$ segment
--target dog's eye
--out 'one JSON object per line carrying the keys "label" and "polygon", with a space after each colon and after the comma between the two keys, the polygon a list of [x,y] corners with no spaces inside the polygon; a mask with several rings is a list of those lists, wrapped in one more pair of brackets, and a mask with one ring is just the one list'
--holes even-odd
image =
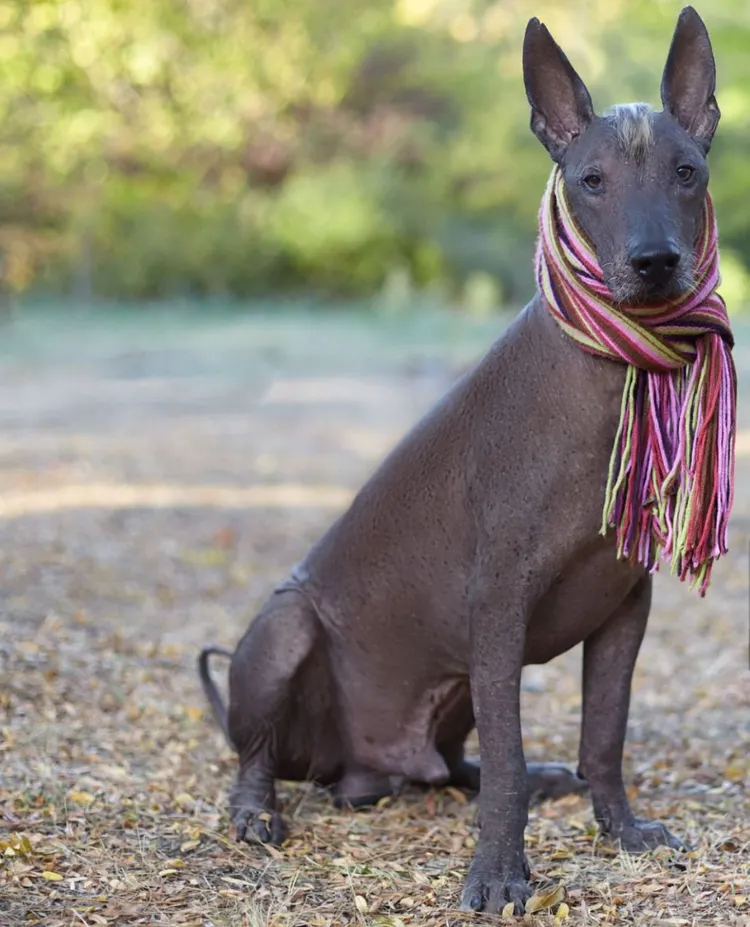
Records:
{"label": "dog's eye", "polygon": [[679,179],[683,182],[687,182],[694,176],[695,170],[691,166],[687,165],[680,165],[677,169],[677,175]]}
{"label": "dog's eye", "polygon": [[588,190],[592,192],[598,191],[601,187],[602,183],[602,179],[600,175],[595,173],[591,173],[584,176],[582,182],[583,186]]}

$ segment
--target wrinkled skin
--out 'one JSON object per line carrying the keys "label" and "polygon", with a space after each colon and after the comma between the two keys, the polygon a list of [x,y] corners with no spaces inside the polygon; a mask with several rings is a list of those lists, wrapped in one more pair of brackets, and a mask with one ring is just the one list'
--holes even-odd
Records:
{"label": "wrinkled skin", "polygon": [[[608,463],[618,421],[625,368],[585,353],[565,337],[537,296],[477,365],[396,447],[342,515],[266,602],[231,657],[229,710],[226,714],[203,664],[202,681],[240,762],[230,803],[239,839],[281,842],[287,830],[276,806],[275,780],[310,780],[332,789],[337,804],[359,807],[396,792],[404,781],[479,790],[481,829],[461,900],[465,909],[498,912],[510,901],[518,914],[531,893],[524,841],[529,801],[589,790],[600,829],[629,852],[660,846],[685,847],[664,825],[635,818],[627,797],[621,769],[632,675],[651,607],[651,579],[641,570],[617,560],[612,538],[599,535]],[[710,45],[700,18],[688,9],[678,21],[661,89],[665,110],[650,121],[653,141],[635,158],[611,117],[595,117],[586,89],[544,27],[532,19],[524,43],[524,72],[532,113],[532,128],[564,172],[573,209],[595,245],[617,299],[641,302],[685,287],[708,174],[705,157],[718,120]],[[526,765],[520,723],[520,680],[523,665],[545,662],[583,642],[583,701],[579,767],[576,773],[554,764]],[[482,772],[464,757],[464,742],[477,725]]]}

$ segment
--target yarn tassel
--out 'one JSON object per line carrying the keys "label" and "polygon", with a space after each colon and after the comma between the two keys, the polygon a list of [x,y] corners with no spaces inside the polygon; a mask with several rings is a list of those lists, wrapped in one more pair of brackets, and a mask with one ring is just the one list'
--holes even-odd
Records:
{"label": "yarn tassel", "polygon": [[696,275],[693,288],[681,298],[661,305],[633,307],[614,306],[593,248],[577,225],[565,197],[563,176],[557,166],[552,172],[540,210],[536,270],[539,289],[558,324],[584,351],[627,364],[618,426],[608,468],[601,534],[615,527],[617,556],[656,572],[661,558],[671,560],[671,570],[705,596],[714,561],[728,551],[727,528],[734,497],[734,469],[737,382],[731,352],[734,341],[724,303],[716,291],[719,282],[718,237],[711,197],[706,196],[702,229],[696,244]]}
{"label": "yarn tassel", "polygon": [[601,534],[613,526],[616,530],[617,557],[642,564],[652,572],[658,570],[658,547],[662,548],[662,556],[671,559],[671,572],[684,581],[691,574],[690,588],[705,596],[710,580],[714,560],[727,553],[727,526],[733,500],[734,468],[734,423],[736,400],[736,374],[726,343],[716,336],[699,339],[695,364],[670,373],[668,383],[663,373],[641,370],[629,364],[622,398],[620,418],[609,466]]}

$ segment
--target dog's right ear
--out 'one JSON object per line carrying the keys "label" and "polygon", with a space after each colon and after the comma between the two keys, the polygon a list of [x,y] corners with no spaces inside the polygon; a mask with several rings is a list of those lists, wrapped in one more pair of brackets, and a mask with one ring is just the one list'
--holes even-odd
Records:
{"label": "dog's right ear", "polygon": [[534,17],[528,22],[523,45],[523,71],[526,94],[531,107],[531,129],[548,151],[554,161],[559,162],[570,143],[584,131],[595,116],[589,92],[563,52],[553,39],[548,29]]}

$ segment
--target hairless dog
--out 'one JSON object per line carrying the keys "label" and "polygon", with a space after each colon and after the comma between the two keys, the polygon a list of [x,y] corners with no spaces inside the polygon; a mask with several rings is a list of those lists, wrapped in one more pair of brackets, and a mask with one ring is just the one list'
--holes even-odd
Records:
{"label": "hairless dog", "polygon": [[[550,309],[556,301],[574,312],[552,250],[538,271],[539,291],[488,352],[396,446],[344,512],[270,596],[233,652],[207,647],[200,656],[200,676],[213,709],[240,763],[229,803],[239,839],[282,843],[286,830],[276,805],[275,780],[313,781],[332,789],[337,803],[356,807],[374,803],[410,782],[478,790],[481,828],[461,900],[465,909],[497,912],[511,901],[519,914],[531,892],[524,842],[530,796],[546,798],[588,789],[601,830],[629,851],[686,846],[662,824],[634,817],[623,780],[622,759],[633,671],[650,612],[653,563],[623,553],[615,531],[602,530],[602,514],[629,381],[617,337],[590,351]],[[692,8],[684,9],[675,28],[661,86],[663,111],[632,103],[595,115],[588,91],[544,25],[531,19],[523,46],[523,68],[533,131],[551,156],[558,198],[596,257],[575,266],[576,285],[595,289],[609,315],[620,306],[674,305],[698,288],[697,240],[707,220],[708,150],[719,119],[713,54],[704,24]],[[579,768],[525,763],[520,716],[520,685],[523,665],[544,663],[583,643],[583,701]],[[231,656],[228,709],[224,707],[207,667],[212,652]],[[477,726],[482,772],[464,757],[465,740]],[[646,417],[645,399],[635,391],[635,416]],[[574,262],[570,248],[559,260]]]}

